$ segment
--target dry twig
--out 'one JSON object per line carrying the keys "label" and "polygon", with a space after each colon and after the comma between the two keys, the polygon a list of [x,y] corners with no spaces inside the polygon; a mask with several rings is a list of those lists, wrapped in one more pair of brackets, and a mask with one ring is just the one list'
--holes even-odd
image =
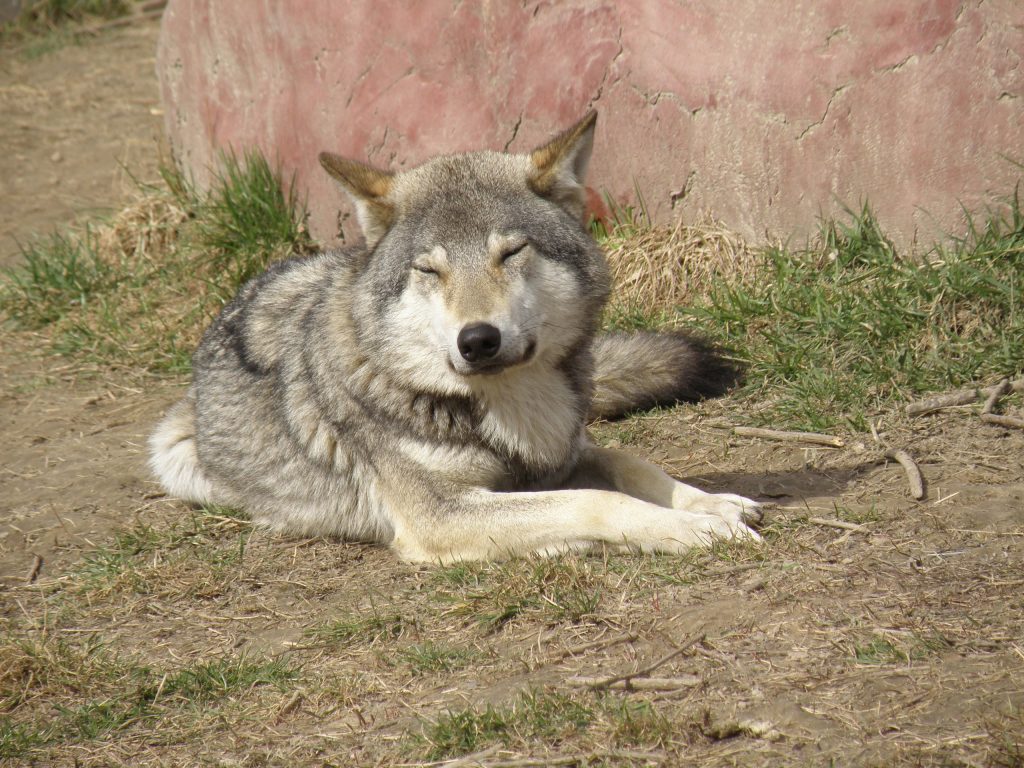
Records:
{"label": "dry twig", "polygon": [[[515,759],[492,762],[474,762],[482,768],[545,768],[549,766],[585,766],[597,761],[604,763],[610,759],[629,761],[634,764],[638,761],[643,761],[651,763],[662,763],[666,758],[666,754],[657,752],[647,752],[628,750],[613,750],[596,753]],[[435,764],[448,768],[462,764],[462,762]]]}
{"label": "dry twig", "polygon": [[901,449],[887,449],[885,456],[899,463],[904,469],[909,483],[911,496],[915,499],[919,500],[925,498],[924,480],[921,472],[918,466],[909,453]]}
{"label": "dry twig", "polygon": [[701,678],[697,675],[687,675],[668,678],[660,677],[655,677],[626,680],[620,680],[610,684],[601,686],[606,678],[578,676],[569,678],[565,681],[569,686],[578,687],[596,688],[600,686],[605,688],[619,690],[660,691],[677,690],[683,688],[691,688],[697,686],[701,683]]}
{"label": "dry twig", "polygon": [[26,584],[31,584],[35,582],[42,568],[44,560],[41,555],[35,554],[32,565],[26,578]]}
{"label": "dry twig", "polygon": [[621,674],[597,680],[589,686],[593,690],[600,690],[608,688],[620,682],[630,681],[635,678],[646,677],[658,668],[703,641],[706,637],[705,633],[694,634],[672,652],[650,665],[634,672]]}
{"label": "dry twig", "polygon": [[[978,388],[970,388],[928,398],[910,403],[905,408],[907,415],[913,416],[926,414],[946,408],[969,404],[974,402],[983,396],[988,397],[999,385],[994,387]],[[1010,390],[1020,393],[1024,392],[1024,378],[1009,382]]]}
{"label": "dry twig", "polygon": [[811,517],[806,520],[812,524],[829,527],[837,528],[850,531],[860,531],[867,530],[865,526],[859,524],[843,521],[817,517]]}
{"label": "dry twig", "polygon": [[834,436],[817,433],[775,430],[752,427],[737,426],[732,428],[733,433],[737,435],[782,441],[807,443],[829,447],[840,448],[846,445],[842,439]]}

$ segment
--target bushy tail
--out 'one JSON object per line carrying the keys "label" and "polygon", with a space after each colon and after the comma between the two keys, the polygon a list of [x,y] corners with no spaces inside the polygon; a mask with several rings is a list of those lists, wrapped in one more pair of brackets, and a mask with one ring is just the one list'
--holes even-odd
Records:
{"label": "bushy tail", "polygon": [[589,415],[591,419],[620,417],[632,411],[719,396],[738,383],[741,378],[741,368],[706,341],[680,333],[631,332],[602,334],[597,337],[594,347],[595,362],[594,395]]}
{"label": "bushy tail", "polygon": [[149,440],[150,454],[150,466],[167,492],[180,499],[201,504],[210,501],[211,487],[200,467],[195,442],[195,395],[191,388],[184,398],[170,409]]}

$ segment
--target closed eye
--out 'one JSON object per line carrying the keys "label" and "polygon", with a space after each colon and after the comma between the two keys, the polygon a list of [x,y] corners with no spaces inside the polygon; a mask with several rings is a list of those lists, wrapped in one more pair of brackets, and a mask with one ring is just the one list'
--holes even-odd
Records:
{"label": "closed eye", "polygon": [[412,267],[414,270],[423,274],[431,275],[435,275],[435,276],[439,274],[437,270],[430,266],[422,264],[413,264]]}
{"label": "closed eye", "polygon": [[529,244],[528,240],[502,253],[500,259],[501,263],[505,263],[511,258],[523,251]]}

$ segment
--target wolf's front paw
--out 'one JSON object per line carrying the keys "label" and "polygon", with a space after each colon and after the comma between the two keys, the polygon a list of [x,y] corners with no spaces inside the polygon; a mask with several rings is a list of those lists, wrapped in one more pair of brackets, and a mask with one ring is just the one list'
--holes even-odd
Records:
{"label": "wolf's front paw", "polygon": [[736,494],[710,494],[680,483],[673,494],[673,508],[697,513],[713,515],[720,517],[735,525],[750,525],[760,523],[763,518],[763,512],[758,502]]}
{"label": "wolf's front paw", "polygon": [[702,529],[698,535],[704,544],[711,544],[714,540],[725,539],[749,539],[760,541],[761,537],[755,530],[742,521],[737,513],[726,514],[708,513],[701,514],[703,520]]}

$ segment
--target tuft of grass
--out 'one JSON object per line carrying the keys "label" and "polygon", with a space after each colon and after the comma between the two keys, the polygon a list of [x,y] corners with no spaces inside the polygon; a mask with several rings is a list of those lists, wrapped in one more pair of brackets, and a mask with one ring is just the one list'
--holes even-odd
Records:
{"label": "tuft of grass", "polygon": [[13,327],[41,331],[57,354],[103,367],[127,367],[155,372],[188,373],[192,352],[205,326],[242,283],[263,270],[271,261],[312,251],[313,245],[305,229],[305,210],[292,184],[284,185],[267,160],[255,149],[240,157],[226,153],[209,192],[202,194],[175,169],[164,167],[164,189],[150,191],[107,223],[92,226],[81,232],[56,234],[22,247],[23,264],[0,274],[0,309]]}
{"label": "tuft of grass", "polygon": [[854,646],[853,653],[855,661],[859,664],[872,665],[905,664],[920,660],[950,647],[949,642],[937,634],[926,636],[915,633],[910,637],[898,643],[886,636],[874,635],[864,642]]}
{"label": "tuft of grass", "polygon": [[426,745],[424,757],[428,760],[442,760],[473,752],[494,743],[501,743],[507,746],[532,742],[541,739],[548,740],[565,738],[589,726],[596,716],[593,708],[575,698],[560,694],[531,691],[524,693],[509,706],[501,707],[486,706],[482,710],[470,707],[442,714],[436,722],[424,729],[420,743]]}
{"label": "tuft of grass", "polygon": [[609,742],[619,747],[655,748],[664,746],[677,736],[678,727],[650,702],[604,696],[594,699],[581,695],[568,695],[551,691],[530,690],[522,693],[509,704],[501,706],[468,707],[446,712],[424,728],[421,736],[411,743],[423,759],[434,761],[454,758],[498,744],[518,750],[528,750],[539,742],[551,745],[593,732],[596,751],[607,748]]}
{"label": "tuft of grass", "polygon": [[450,613],[469,618],[489,631],[496,631],[521,616],[530,616],[554,623],[578,623],[591,619],[596,615],[605,581],[605,569],[599,561],[570,556],[537,559],[515,559],[499,564],[461,564],[439,570],[435,577],[437,598],[448,603]]}
{"label": "tuft of grass", "polygon": [[206,703],[219,698],[243,693],[257,686],[270,686],[286,691],[287,684],[298,679],[298,670],[281,659],[255,660],[243,655],[238,657],[224,657],[198,663],[164,677],[160,690],[161,697],[177,697],[184,701],[192,703]]}
{"label": "tuft of grass", "polygon": [[410,620],[398,612],[380,612],[374,609],[368,614],[362,615],[352,614],[320,624],[307,630],[306,636],[320,642],[345,646],[358,644],[367,645],[400,638],[411,625]]}
{"label": "tuft of grass", "polygon": [[55,232],[48,238],[30,243],[21,248],[23,264],[16,269],[4,268],[1,273],[5,279],[4,296],[5,309],[15,316],[19,325],[28,329],[37,329],[59,320],[73,312],[84,309],[94,296],[114,287],[118,278],[117,271],[99,256],[96,238],[88,227],[78,238]]}
{"label": "tuft of grass", "polygon": [[115,18],[126,15],[132,11],[132,2],[128,0],[31,0],[26,2],[17,19],[17,24],[29,29],[39,29],[52,28],[57,25],[69,22],[81,22],[88,17]]}
{"label": "tuft of grass", "polygon": [[[209,196],[201,206],[197,224],[197,243],[209,256],[209,269],[218,277],[216,286],[223,285],[219,292],[223,300],[229,300],[239,285],[262,272],[269,262],[308,249],[310,243],[305,227],[305,211],[294,185],[294,178],[286,187],[263,154],[256,150],[248,150],[240,160],[234,153],[224,153]],[[192,194],[186,189],[183,194]]]}
{"label": "tuft of grass", "polygon": [[430,642],[412,645],[400,650],[397,655],[400,659],[406,663],[413,674],[422,675],[453,671],[466,666],[472,662],[475,654],[467,649],[450,647]]}

